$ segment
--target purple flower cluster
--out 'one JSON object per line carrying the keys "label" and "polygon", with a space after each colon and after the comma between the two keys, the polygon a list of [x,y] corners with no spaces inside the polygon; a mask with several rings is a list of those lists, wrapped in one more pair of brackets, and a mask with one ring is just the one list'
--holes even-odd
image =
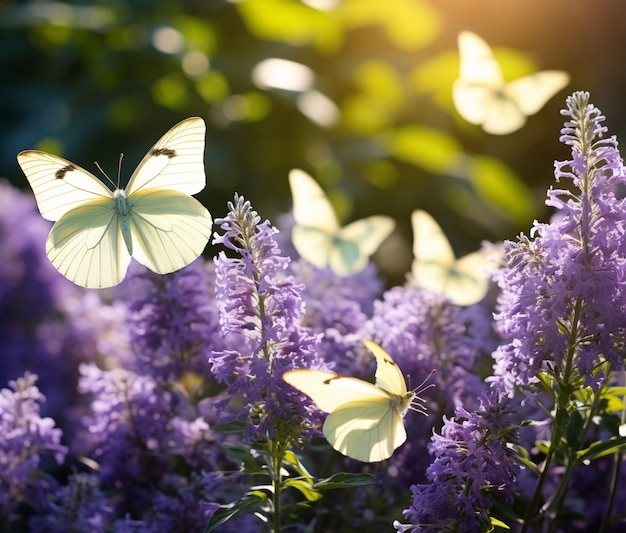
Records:
{"label": "purple flower cluster", "polygon": [[273,237],[277,230],[261,219],[244,198],[236,196],[234,202],[229,203],[229,212],[225,218],[215,220],[224,233],[215,235],[214,242],[237,254],[237,257],[230,257],[223,251],[215,258],[217,298],[221,329],[232,349],[213,351],[210,361],[216,379],[228,385],[228,395],[242,398],[242,406],[236,417],[247,421],[247,437],[274,437],[277,429],[287,424],[293,428],[315,425],[311,420],[310,406],[300,393],[284,383],[282,373],[293,368],[322,367],[316,351],[317,337],[301,326],[300,322],[304,313],[304,304],[301,296],[303,287],[285,274],[290,259],[282,257]]}
{"label": "purple flower cluster", "polygon": [[[605,138],[604,117],[589,102],[589,93],[578,92],[567,99],[567,109],[562,112],[569,118],[563,130],[561,140],[572,148],[572,160],[554,163],[557,182],[568,178],[576,189],[572,191],[561,189],[550,191],[547,204],[559,209],[549,224],[535,223],[530,237],[522,236],[517,242],[504,245],[509,262],[498,278],[502,292],[496,317],[498,330],[507,342],[495,351],[494,381],[499,390],[512,396],[515,386],[524,387],[536,383],[538,371],[556,372],[558,379],[570,383],[583,376],[587,384],[596,385],[605,378],[602,373],[595,372],[602,361],[608,361],[612,369],[620,368],[626,331],[626,278],[625,245],[626,203],[618,189],[626,184],[626,176],[614,137]],[[566,357],[572,357],[572,366],[565,361]]]}
{"label": "purple flower cluster", "polygon": [[175,274],[167,276],[160,276],[146,270],[136,274],[129,280],[131,295],[129,308],[130,344],[135,355],[134,368],[138,373],[151,376],[164,383],[181,379],[186,372],[192,372],[208,381],[212,377],[207,362],[210,352],[219,338],[217,334],[219,327],[217,311],[211,296],[214,289],[214,280],[203,261],[198,260]]}
{"label": "purple flower cluster", "polygon": [[42,463],[46,458],[51,459],[58,464],[62,464],[68,451],[66,447],[60,444],[62,431],[55,427],[54,419],[41,417],[40,408],[45,399],[35,384],[38,376],[26,372],[25,376],[9,383],[10,389],[0,389],[0,523],[7,521],[20,503],[25,503],[39,507],[44,504],[46,494],[56,489],[57,482],[41,470]]}
{"label": "purple flower cluster", "polygon": [[500,399],[495,393],[481,396],[479,409],[474,412],[469,412],[460,406],[456,409],[454,418],[445,420],[440,434],[434,434],[428,451],[435,459],[425,472],[430,483],[411,486],[413,500],[410,508],[403,513],[410,524],[393,523],[398,532],[415,531],[430,533],[443,531],[469,533],[489,530],[490,519],[488,511],[493,505],[490,494],[497,493],[507,501],[511,502],[519,467],[514,457],[515,451],[508,445],[517,442],[517,428],[512,422],[513,409],[510,401]]}

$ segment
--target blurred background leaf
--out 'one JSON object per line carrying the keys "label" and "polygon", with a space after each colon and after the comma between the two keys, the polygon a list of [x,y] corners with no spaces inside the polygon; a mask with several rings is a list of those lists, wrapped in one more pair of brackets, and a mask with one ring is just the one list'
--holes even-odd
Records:
{"label": "blurred background leaf", "polygon": [[[626,75],[620,67],[626,38],[623,27],[626,5],[607,2],[600,10],[592,0],[506,3],[488,0],[461,3],[450,0],[166,0],[71,2],[37,0],[0,2],[0,59],[2,66],[0,133],[0,175],[27,190],[27,184],[14,159],[20,149],[38,148],[64,156],[92,171],[95,160],[116,180],[119,154],[123,151],[122,185],[148,148],[173,124],[195,114],[207,120],[207,188],[198,197],[218,217],[236,190],[250,200],[262,216],[276,221],[276,215],[290,208],[287,172],[295,166],[315,175],[336,204],[343,222],[373,214],[387,214],[399,221],[395,240],[411,250],[410,213],[415,209],[427,209],[444,227],[458,253],[474,250],[482,239],[501,240],[527,230],[533,219],[549,216],[542,203],[551,180],[553,160],[567,157],[567,149],[558,142],[565,96],[575,90],[590,90],[595,104],[607,115],[610,132],[620,134],[626,119],[621,101]],[[572,83],[519,131],[505,137],[493,137],[460,119],[452,106],[451,85],[458,73],[457,34],[464,29],[476,32],[492,46],[507,80],[541,69],[561,69],[571,72]],[[397,261],[383,261],[389,282],[401,282],[410,265],[410,252]],[[258,72],[267,60],[288,60],[291,70]]]}

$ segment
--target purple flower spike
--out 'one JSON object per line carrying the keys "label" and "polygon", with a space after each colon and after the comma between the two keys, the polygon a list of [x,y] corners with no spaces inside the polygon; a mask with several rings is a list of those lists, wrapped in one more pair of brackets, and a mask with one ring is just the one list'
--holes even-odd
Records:
{"label": "purple flower spike", "polygon": [[[496,349],[493,381],[497,389],[512,396],[515,386],[524,387],[537,382],[537,371],[555,372],[557,379],[572,382],[583,377],[586,384],[596,387],[604,378],[603,372],[596,372],[600,363],[607,361],[612,370],[620,369],[626,332],[626,263],[623,259],[626,249],[624,234],[626,219],[626,203],[618,190],[626,184],[626,176],[615,137],[604,138],[606,131],[600,111],[589,103],[589,93],[577,92],[567,99],[567,108],[561,113],[569,118],[562,130],[561,141],[571,146],[572,160],[555,163],[556,182],[570,180],[575,189],[550,189],[546,203],[558,210],[549,224],[535,223],[529,237],[521,236],[518,241],[505,243],[508,265],[500,274],[498,280],[502,293],[496,318],[499,331],[507,343]],[[573,349],[573,369],[568,376],[562,376],[566,354]]]}
{"label": "purple flower spike", "polygon": [[308,399],[284,383],[281,375],[289,369],[322,366],[315,351],[318,339],[299,324],[305,311],[302,296],[303,287],[285,274],[290,259],[282,256],[273,237],[277,231],[267,220],[263,222],[245,199],[236,195],[234,202],[228,204],[230,211],[225,218],[215,221],[225,233],[215,235],[214,243],[223,245],[238,256],[230,258],[223,250],[215,260],[217,301],[222,331],[232,349],[213,352],[210,358],[213,371],[218,380],[228,385],[229,398],[237,394],[243,401],[243,406],[236,417],[247,421],[247,437],[274,436],[279,420],[287,421],[287,426],[300,427],[311,425],[313,413]]}

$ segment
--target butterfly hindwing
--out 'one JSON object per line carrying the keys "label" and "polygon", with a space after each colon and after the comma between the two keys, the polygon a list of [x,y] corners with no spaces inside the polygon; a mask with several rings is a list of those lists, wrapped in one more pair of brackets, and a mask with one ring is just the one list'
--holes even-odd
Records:
{"label": "butterfly hindwing", "polygon": [[111,210],[110,201],[90,203],[73,209],[60,218],[53,226],[46,242],[46,252],[49,259],[59,272],[78,285],[96,288],[109,287],[117,284],[123,279],[130,260],[130,256],[123,241],[116,214]]}
{"label": "butterfly hindwing", "polygon": [[394,410],[389,408],[388,402],[379,402],[372,401],[347,404],[329,414],[323,426],[324,435],[337,451],[354,459],[366,462],[377,462],[389,458],[397,447],[401,446],[406,441],[406,434],[401,415]]}
{"label": "butterfly hindwing", "polygon": [[191,196],[175,191],[152,190],[142,194],[135,195],[133,199],[133,208],[131,218],[131,232],[133,243],[133,255],[137,261],[156,273],[165,274],[175,271],[190,263],[201,254],[211,233],[211,219],[205,207]]}

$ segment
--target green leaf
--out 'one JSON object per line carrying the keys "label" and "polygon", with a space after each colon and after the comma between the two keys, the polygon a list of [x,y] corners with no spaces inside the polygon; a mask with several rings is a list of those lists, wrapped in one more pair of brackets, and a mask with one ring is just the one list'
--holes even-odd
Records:
{"label": "green leaf", "polygon": [[605,441],[597,441],[593,443],[587,448],[578,452],[577,457],[578,461],[590,461],[610,454],[623,452],[626,447],[626,437],[615,437]]}
{"label": "green leaf", "polygon": [[294,479],[296,478],[286,480],[283,485],[286,487],[290,487],[294,488],[303,494],[306,499],[311,502],[316,501],[322,498],[322,495],[314,488],[311,480],[303,479]]}
{"label": "green leaf", "polygon": [[386,140],[386,147],[390,154],[399,159],[436,174],[444,174],[449,173],[458,165],[463,158],[461,146],[455,138],[439,130],[414,124],[396,129]]}
{"label": "green leaf", "polygon": [[210,519],[205,529],[205,533],[209,533],[213,531],[218,527],[238,515],[260,505],[266,501],[267,501],[267,496],[261,492],[257,492],[253,493],[249,493],[237,501],[231,504],[222,505],[213,515]]}
{"label": "green leaf", "polygon": [[375,483],[375,478],[369,474],[357,474],[341,472],[331,476],[331,477],[316,482],[313,486],[319,490],[325,490],[351,488]]}
{"label": "green leaf", "polygon": [[510,530],[510,527],[505,523],[498,519],[494,517],[490,517],[491,525],[494,529],[496,527],[504,529]]}
{"label": "green leaf", "polygon": [[225,444],[222,444],[222,447],[225,451],[228,458],[242,466],[242,471],[252,474],[257,474],[266,473],[265,469],[259,465],[254,457],[247,448],[241,446]]}
{"label": "green leaf", "polygon": [[585,421],[578,411],[573,411],[568,418],[567,424],[565,430],[565,437],[568,444],[571,448],[576,449],[580,446],[580,438],[583,432],[582,431]]}
{"label": "green leaf", "polygon": [[283,42],[293,45],[312,45],[324,52],[335,52],[341,45],[344,39],[342,22],[329,13],[309,7],[303,3],[290,0],[248,0],[244,2],[238,2],[236,6],[242,19],[251,33],[261,39]]}
{"label": "green leaf", "polygon": [[498,214],[515,225],[526,224],[533,218],[535,209],[533,195],[520,177],[500,159],[489,156],[475,156],[470,166],[467,177],[472,184],[478,196]]}
{"label": "green leaf", "polygon": [[284,461],[295,469],[298,474],[305,478],[311,479],[312,481],[313,477],[309,472],[293,451],[290,450],[285,453]]}

